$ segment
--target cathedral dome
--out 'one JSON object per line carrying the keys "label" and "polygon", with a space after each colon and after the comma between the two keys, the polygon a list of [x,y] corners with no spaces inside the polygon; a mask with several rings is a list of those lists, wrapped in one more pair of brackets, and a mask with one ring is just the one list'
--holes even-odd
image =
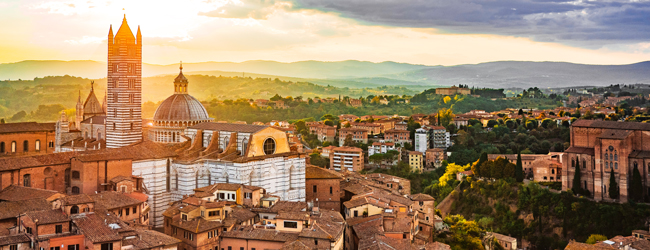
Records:
{"label": "cathedral dome", "polygon": [[188,94],[174,94],[165,100],[164,100],[157,109],[154,116],[154,121],[204,121],[210,119],[206,110],[202,104],[195,98]]}

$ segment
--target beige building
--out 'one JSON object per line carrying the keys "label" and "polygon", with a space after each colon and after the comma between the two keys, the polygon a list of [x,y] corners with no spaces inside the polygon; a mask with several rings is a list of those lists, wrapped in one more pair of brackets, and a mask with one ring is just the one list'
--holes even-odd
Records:
{"label": "beige building", "polygon": [[349,171],[356,172],[361,171],[364,167],[364,155],[362,149],[354,147],[336,147],[331,150],[330,157],[330,165],[334,170],[339,171]]}
{"label": "beige building", "polygon": [[411,171],[411,172],[415,172],[420,173],[423,171],[423,156],[422,152],[414,151],[409,151],[408,154],[409,164]]}
{"label": "beige building", "polygon": [[441,95],[455,95],[459,94],[463,95],[467,95],[471,94],[471,90],[467,88],[461,88],[454,86],[453,86],[449,88],[436,88],[436,94]]}

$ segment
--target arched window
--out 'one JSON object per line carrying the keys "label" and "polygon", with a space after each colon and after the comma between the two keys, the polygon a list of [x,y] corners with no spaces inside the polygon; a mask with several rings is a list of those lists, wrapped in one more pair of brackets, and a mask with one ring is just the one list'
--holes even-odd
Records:
{"label": "arched window", "polygon": [[249,173],[249,185],[251,186],[254,184],[252,184],[254,176],[254,171],[251,171],[250,175]]}
{"label": "arched window", "polygon": [[[615,169],[618,169],[618,164],[617,161],[614,165]],[[611,163],[610,162],[610,164],[611,164]]]}
{"label": "arched window", "polygon": [[71,190],[72,192],[72,194],[79,194],[80,192],[80,191],[79,187],[73,186]]}
{"label": "arched window", "polygon": [[224,137],[222,144],[222,148],[225,152],[227,145],[228,147],[229,138],[227,135],[226,137]]}
{"label": "arched window", "polygon": [[586,168],[586,162],[587,161],[583,160],[582,168]]}
{"label": "arched window", "polygon": [[24,152],[28,152],[29,148],[29,144],[27,140],[24,140],[23,145],[23,150]]}
{"label": "arched window", "polygon": [[72,171],[72,179],[80,179],[80,172],[78,171]]}
{"label": "arched window", "polygon": [[607,150],[604,156],[604,160],[608,160],[608,155]]}
{"label": "arched window", "polygon": [[5,142],[0,142],[0,153],[5,153]]}
{"label": "arched window", "polygon": [[571,163],[571,167],[574,168],[575,168],[575,159],[572,159]]}
{"label": "arched window", "polygon": [[639,163],[635,162],[633,163],[633,167],[637,168],[638,170],[638,164]]}
{"label": "arched window", "polygon": [[295,182],[294,175],[295,170],[294,166],[291,166],[289,170],[289,185],[290,189],[294,189],[298,187],[297,186]]}
{"label": "arched window", "polygon": [[207,135],[207,136],[203,142],[203,147],[206,147],[207,148],[211,140],[212,135],[211,137],[211,135]]}
{"label": "arched window", "polygon": [[31,187],[31,175],[29,174],[25,174],[23,177],[23,183],[25,187]]}
{"label": "arched window", "polygon": [[245,156],[247,152],[245,151],[247,151],[248,141],[245,137],[242,141],[241,146],[241,155],[244,156]]}
{"label": "arched window", "polygon": [[269,138],[265,140],[263,146],[264,152],[266,155],[270,155],[275,153],[276,149],[276,145],[274,140],[271,138]]}
{"label": "arched window", "polygon": [[102,134],[100,129],[98,129],[97,132],[97,140],[101,140],[102,138]]}
{"label": "arched window", "polygon": [[[610,168],[611,168],[615,167],[613,166],[613,162],[610,162]],[[618,166],[618,164],[615,165]]]}
{"label": "arched window", "polygon": [[606,169],[610,168],[609,167],[608,162],[605,162],[604,164]]}
{"label": "arched window", "polygon": [[16,141],[12,141],[11,146],[11,153],[16,153],[17,148],[17,144]]}
{"label": "arched window", "polygon": [[79,207],[76,205],[72,206],[72,207],[70,211],[70,214],[75,214],[79,213]]}
{"label": "arched window", "polygon": [[618,157],[617,152],[616,150],[614,156],[614,161],[618,161]]}
{"label": "arched window", "polygon": [[35,149],[37,152],[40,151],[40,147],[41,145],[40,140],[36,140],[35,143]]}

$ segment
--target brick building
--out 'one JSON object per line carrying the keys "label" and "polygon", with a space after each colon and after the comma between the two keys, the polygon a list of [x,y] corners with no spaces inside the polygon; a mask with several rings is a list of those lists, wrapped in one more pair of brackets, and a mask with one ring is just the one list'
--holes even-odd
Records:
{"label": "brick building", "polygon": [[0,124],[0,157],[7,156],[41,154],[51,153],[55,151],[55,123],[20,122],[22,123],[10,123]]}
{"label": "brick building", "polygon": [[340,201],[341,191],[340,186],[340,182],[343,178],[340,174],[334,171],[314,166],[307,166],[306,171],[306,202],[312,202],[314,206],[318,207],[322,210],[329,210],[340,211],[341,204]]}
{"label": "brick building", "polygon": [[425,153],[425,168],[436,168],[442,166],[442,161],[446,160],[446,156],[445,151],[439,148],[433,148],[431,149],[427,149]]}
{"label": "brick building", "polygon": [[323,124],[317,123],[319,124],[314,124],[309,126],[310,133],[317,135],[318,140],[325,142],[324,141],[334,142],[336,135],[336,127],[330,126]]}
{"label": "brick building", "polygon": [[384,140],[388,142],[393,142],[402,146],[407,143],[411,144],[410,137],[410,132],[407,130],[400,130],[392,129],[390,130],[386,130],[384,133]]}
{"label": "brick building", "polygon": [[608,190],[610,173],[613,169],[615,178],[620,190],[620,201],[625,203],[628,199],[633,170],[636,166],[642,176],[643,196],[647,199],[650,192],[650,186],[648,182],[648,178],[650,167],[650,143],[646,143],[650,140],[650,124],[645,123],[587,120],[577,120],[571,126],[571,146],[566,150],[563,157],[562,182],[563,191],[572,188],[576,165],[581,168],[581,184],[583,189],[589,190],[595,200],[609,200]]}
{"label": "brick building", "polygon": [[531,165],[534,181],[541,182],[560,182],[562,174],[562,164],[558,161],[547,159],[541,159],[534,161]]}
{"label": "brick building", "polygon": [[366,122],[360,123],[359,123],[354,122],[350,123],[352,128],[361,129],[362,129],[366,130],[369,135],[376,135],[382,133],[382,125],[374,123],[370,123]]}
{"label": "brick building", "polygon": [[351,171],[356,172],[361,171],[364,167],[364,155],[362,149],[354,147],[337,147],[332,149],[332,151],[330,154],[330,165],[334,170],[339,171]]}
{"label": "brick building", "polygon": [[339,131],[339,145],[344,145],[345,140],[348,135],[351,135],[354,142],[359,142],[364,143],[364,144],[368,142],[368,131],[364,129],[355,128],[349,127],[351,128],[341,128]]}

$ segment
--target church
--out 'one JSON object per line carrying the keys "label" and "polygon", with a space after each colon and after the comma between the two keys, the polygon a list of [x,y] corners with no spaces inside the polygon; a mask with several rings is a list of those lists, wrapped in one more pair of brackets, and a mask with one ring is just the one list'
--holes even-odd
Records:
{"label": "church", "polygon": [[182,196],[194,193],[193,189],[217,183],[236,183],[262,187],[271,195],[287,201],[305,201],[305,180],[306,154],[291,150],[286,133],[271,126],[223,123],[214,123],[201,103],[188,93],[190,83],[181,71],[173,82],[174,94],[166,99],[157,109],[153,118],[153,126],[143,134],[141,111],[141,94],[142,36],[139,26],[135,37],[125,19],[114,37],[111,26],[108,38],[108,53],[107,92],[102,104],[94,94],[94,82],[84,103],[79,96],[75,118],[72,123],[63,112],[56,126],[56,152],[49,154],[0,158],[0,188],[17,185],[54,190],[67,194],[82,193],[90,194],[109,190],[112,179],[130,175],[138,179],[149,198],[148,203],[151,209],[150,222],[152,227],[163,227],[163,213],[172,201],[180,200]]}

